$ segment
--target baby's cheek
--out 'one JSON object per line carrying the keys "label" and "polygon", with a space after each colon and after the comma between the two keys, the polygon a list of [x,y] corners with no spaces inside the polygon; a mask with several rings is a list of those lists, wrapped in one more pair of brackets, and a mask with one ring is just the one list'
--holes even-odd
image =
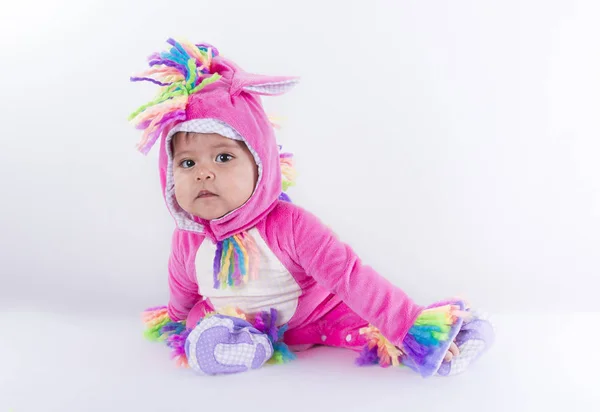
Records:
{"label": "baby's cheek", "polygon": [[181,207],[185,209],[187,207],[187,203],[189,203],[189,191],[185,182],[181,179],[177,179],[174,175],[175,196],[176,200]]}

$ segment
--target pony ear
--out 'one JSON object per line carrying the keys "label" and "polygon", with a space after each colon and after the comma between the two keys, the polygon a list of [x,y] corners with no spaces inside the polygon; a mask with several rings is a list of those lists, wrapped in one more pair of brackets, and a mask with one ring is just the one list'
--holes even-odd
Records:
{"label": "pony ear", "polygon": [[243,90],[249,93],[274,96],[284,94],[293,88],[299,81],[299,77],[279,76],[274,76],[260,75],[242,72],[243,73],[237,72],[232,83],[232,94],[236,94]]}
{"label": "pony ear", "polygon": [[290,90],[299,82],[299,78],[288,78],[288,79],[277,81],[271,81],[264,83],[244,86],[243,89],[244,91],[261,95],[273,95],[271,96],[280,95],[286,93]]}

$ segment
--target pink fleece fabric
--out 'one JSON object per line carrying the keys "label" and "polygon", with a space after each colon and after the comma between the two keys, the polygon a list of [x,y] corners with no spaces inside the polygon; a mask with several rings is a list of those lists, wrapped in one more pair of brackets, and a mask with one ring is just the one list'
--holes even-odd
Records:
{"label": "pink fleece fabric", "polygon": [[[223,75],[220,80],[189,98],[186,121],[194,119],[216,119],[229,125],[241,135],[261,161],[261,175],[253,195],[246,204],[222,218],[210,221],[194,220],[201,224],[201,229],[196,231],[177,228],[173,234],[171,255],[169,261],[169,278],[170,298],[168,306],[169,315],[175,320],[187,320],[188,327],[193,327],[212,305],[203,298],[196,279],[195,260],[197,250],[204,241],[215,242],[255,227],[275,255],[293,276],[302,291],[296,311],[289,323],[289,331],[284,339],[291,345],[313,343],[316,324],[337,314],[351,314],[355,320],[352,327],[346,325],[344,331],[364,326],[369,323],[377,327],[392,343],[399,345],[423,307],[416,304],[401,290],[360,260],[351,247],[341,241],[316,217],[299,206],[278,200],[281,190],[281,172],[279,164],[279,153],[273,129],[264,112],[258,94],[269,94],[268,88],[260,89],[266,85],[278,85],[295,78],[260,76],[247,73],[222,56],[216,56],[211,69]],[[172,196],[173,188],[167,187],[168,161],[169,153],[166,136],[162,135],[159,162],[161,182],[165,196]],[[337,341],[330,343],[337,346],[343,344]]]}

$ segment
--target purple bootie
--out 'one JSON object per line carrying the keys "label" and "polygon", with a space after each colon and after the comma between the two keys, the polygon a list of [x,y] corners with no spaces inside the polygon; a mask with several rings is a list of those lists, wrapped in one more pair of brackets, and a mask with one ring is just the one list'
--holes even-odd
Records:
{"label": "purple bootie", "polygon": [[190,368],[200,374],[214,375],[236,373],[259,368],[273,356],[273,347],[268,337],[253,327],[250,323],[238,318],[221,315],[215,315],[204,318],[191,332],[185,343],[185,350]]}

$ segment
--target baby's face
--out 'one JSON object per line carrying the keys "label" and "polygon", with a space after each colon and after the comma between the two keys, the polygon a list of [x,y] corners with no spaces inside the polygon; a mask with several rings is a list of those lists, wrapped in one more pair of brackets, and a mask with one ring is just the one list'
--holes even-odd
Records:
{"label": "baby's face", "polygon": [[207,220],[217,219],[240,207],[249,199],[253,192],[257,181],[258,171],[253,156],[244,143],[227,138],[217,134],[189,133],[179,132],[172,139],[173,155],[173,171],[176,201],[186,211],[191,214]]}

